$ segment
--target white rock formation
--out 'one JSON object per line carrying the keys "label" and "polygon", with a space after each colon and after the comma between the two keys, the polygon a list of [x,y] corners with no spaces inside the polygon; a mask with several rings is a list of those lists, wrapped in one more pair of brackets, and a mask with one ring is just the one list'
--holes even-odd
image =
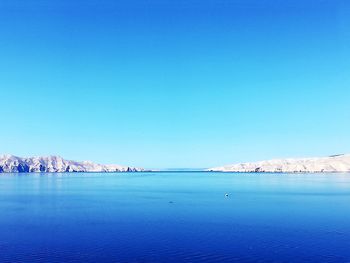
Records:
{"label": "white rock formation", "polygon": [[297,173],[308,172],[312,173],[325,172],[350,172],[350,154],[344,154],[342,155],[337,155],[326,157],[311,158],[289,159],[279,159],[264,161],[248,163],[244,163],[229,165],[207,169],[207,171],[235,172],[268,172],[293,173]]}
{"label": "white rock formation", "polygon": [[129,172],[144,171],[144,169],[125,166],[115,165],[102,165],[87,161],[81,162],[66,160],[59,156],[36,157],[24,158],[19,157],[11,155],[2,155],[0,158],[0,173],[8,173],[31,172]]}

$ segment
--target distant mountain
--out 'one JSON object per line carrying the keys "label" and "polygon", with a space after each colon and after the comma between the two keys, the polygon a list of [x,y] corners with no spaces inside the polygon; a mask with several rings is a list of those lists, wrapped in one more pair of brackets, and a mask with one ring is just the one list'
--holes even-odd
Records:
{"label": "distant mountain", "polygon": [[0,158],[0,173],[10,173],[33,172],[53,172],[51,173],[60,172],[135,172],[144,171],[144,169],[125,166],[115,165],[106,165],[98,164],[91,162],[87,161],[79,162],[68,160],[66,160],[59,156],[35,157],[23,158],[11,155],[2,155]]}
{"label": "distant mountain", "polygon": [[321,172],[350,172],[350,154],[344,154],[340,155],[335,155],[327,157],[310,158],[290,159],[279,159],[264,161],[248,163],[242,163],[229,165],[207,169],[207,171],[237,172],[272,172],[289,173],[308,172],[312,173]]}

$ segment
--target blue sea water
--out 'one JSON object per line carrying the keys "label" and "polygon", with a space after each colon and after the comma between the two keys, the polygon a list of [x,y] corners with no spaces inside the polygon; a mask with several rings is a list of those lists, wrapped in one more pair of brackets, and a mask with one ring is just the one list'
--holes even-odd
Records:
{"label": "blue sea water", "polygon": [[0,174],[0,262],[350,262],[350,174],[252,174],[181,172],[158,172],[152,173],[78,174]]}

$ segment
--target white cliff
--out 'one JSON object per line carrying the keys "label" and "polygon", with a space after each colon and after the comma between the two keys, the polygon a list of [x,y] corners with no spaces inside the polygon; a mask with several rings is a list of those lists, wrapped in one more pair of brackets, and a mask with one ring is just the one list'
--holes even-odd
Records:
{"label": "white cliff", "polygon": [[68,160],[66,160],[59,156],[35,157],[23,158],[11,155],[2,155],[0,158],[0,173],[8,173],[31,172],[123,172],[144,171],[144,169],[125,166],[115,165],[106,165],[98,164],[91,162],[87,161],[79,162]]}
{"label": "white cliff", "polygon": [[308,172],[312,173],[323,172],[350,172],[350,154],[344,154],[342,155],[337,155],[326,157],[307,158],[291,159],[279,159],[256,162],[235,164],[218,167],[207,169],[207,171],[235,172],[268,172],[293,173]]}

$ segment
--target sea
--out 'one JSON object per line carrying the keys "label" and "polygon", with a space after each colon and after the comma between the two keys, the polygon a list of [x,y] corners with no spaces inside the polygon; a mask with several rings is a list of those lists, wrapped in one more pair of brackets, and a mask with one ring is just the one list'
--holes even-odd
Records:
{"label": "sea", "polygon": [[224,173],[214,172],[168,171],[164,172],[126,173],[96,173],[0,174],[0,262],[149,262],[350,262],[350,173],[323,174]]}

